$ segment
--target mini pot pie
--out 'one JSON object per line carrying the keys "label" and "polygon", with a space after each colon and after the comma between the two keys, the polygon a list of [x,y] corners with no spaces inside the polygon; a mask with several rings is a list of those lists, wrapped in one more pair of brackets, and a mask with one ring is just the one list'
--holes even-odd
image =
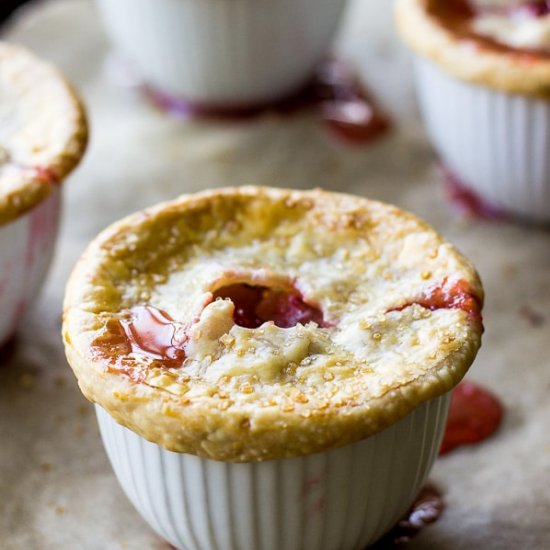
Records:
{"label": "mini pot pie", "polygon": [[513,0],[398,0],[396,18],[401,36],[416,55],[415,64],[419,98],[428,133],[443,160],[468,189],[502,212],[541,222],[550,222],[550,160],[548,155],[550,123],[550,14],[546,2]]}
{"label": "mini pot pie", "polygon": [[9,338],[15,330],[19,319],[36,294],[45,275],[53,251],[59,218],[61,199],[60,184],[78,163],[83,155],[87,139],[87,127],[83,107],[75,92],[55,68],[20,47],[0,42],[0,310],[0,344]]}
{"label": "mini pot pie", "polygon": [[[98,417],[108,454],[128,496],[154,528],[178,548],[207,548],[231,532],[235,543],[221,548],[272,548],[274,527],[297,539],[279,540],[279,548],[317,548],[321,524],[332,542],[323,548],[360,548],[379,537],[408,508],[436,456],[446,417],[448,394],[471,365],[480,344],[483,290],[472,265],[425,223],[395,207],[357,197],[321,191],[303,192],[244,186],[190,195],[140,212],[113,225],[98,236],[80,259],[69,281],[65,302],[63,334],[67,356],[85,396],[98,405]],[[202,502],[195,512],[185,512],[188,503]],[[248,513],[231,514],[232,502]],[[266,491],[276,500],[264,504]],[[300,536],[312,540],[302,547]]]}

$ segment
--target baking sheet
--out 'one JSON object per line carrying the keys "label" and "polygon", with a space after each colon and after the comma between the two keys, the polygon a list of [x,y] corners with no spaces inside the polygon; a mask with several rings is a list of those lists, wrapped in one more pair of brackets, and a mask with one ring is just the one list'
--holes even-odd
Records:
{"label": "baking sheet", "polygon": [[179,194],[223,185],[260,184],[302,188],[319,186],[390,201],[425,218],[462,249],[477,264],[487,290],[485,343],[470,375],[500,395],[508,412],[499,435],[479,446],[457,451],[439,460],[430,478],[444,491],[448,507],[443,517],[409,545],[408,549],[541,549],[550,547],[550,287],[550,231],[460,218],[444,202],[436,159],[424,135],[414,104],[409,57],[395,37],[391,23],[392,3],[387,0],[357,0],[351,4],[338,43],[338,51],[353,62],[396,120],[396,129],[388,138],[370,146],[348,147],[334,140],[314,117],[304,113],[290,117],[271,115],[240,123],[184,122],[168,118],[142,101],[125,75],[108,55],[108,45],[91,2],[84,0],[57,0],[34,4],[2,36],[25,45],[58,64],[79,87],[89,107],[92,137],[85,161],[66,185],[65,214],[56,258],[43,294],[22,327],[13,357],[0,368],[0,548],[7,550],[61,550],[162,549],[168,547],[144,523],[125,498],[106,459],[90,405],[81,396],[65,360],[59,334],[63,287],[71,268],[88,241],[107,224],[135,210]]}

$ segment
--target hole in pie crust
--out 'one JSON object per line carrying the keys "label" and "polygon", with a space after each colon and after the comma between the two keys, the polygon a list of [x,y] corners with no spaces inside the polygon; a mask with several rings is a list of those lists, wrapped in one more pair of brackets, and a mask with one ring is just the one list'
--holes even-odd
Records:
{"label": "hole in pie crust", "polygon": [[243,283],[236,283],[217,289],[213,294],[215,298],[230,299],[235,306],[233,321],[238,325],[245,328],[257,328],[266,322],[273,321],[275,325],[281,328],[291,328],[299,323],[304,324],[314,322],[323,327],[326,326],[322,311],[317,307],[306,302],[300,292],[294,288],[272,288],[265,286],[256,286]]}

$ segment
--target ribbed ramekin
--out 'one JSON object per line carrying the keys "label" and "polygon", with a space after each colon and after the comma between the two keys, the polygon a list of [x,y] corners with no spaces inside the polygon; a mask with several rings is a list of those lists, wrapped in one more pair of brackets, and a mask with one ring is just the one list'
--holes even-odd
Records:
{"label": "ribbed ramekin", "polygon": [[338,24],[345,0],[97,0],[108,31],[115,45],[134,65],[146,82],[164,93],[202,106],[214,108],[246,108],[278,99],[297,90],[310,78],[316,64],[326,54]]}
{"label": "ribbed ramekin", "polygon": [[492,206],[521,218],[544,223],[550,222],[550,101],[533,97],[509,94],[455,79],[424,58],[416,58],[415,63],[416,82],[421,110],[429,137],[444,162],[463,184]]}
{"label": "ribbed ramekin", "polygon": [[116,475],[130,501],[154,530],[179,550],[362,550],[390,529],[406,511],[419,491],[437,455],[446,422],[450,393],[422,404],[402,420],[368,439],[334,450],[297,458],[243,464],[225,463],[167,451],[120,425],[101,407],[95,406],[104,445]]}
{"label": "ribbed ramekin", "polygon": [[26,214],[7,224],[0,227],[0,346],[14,335],[19,322],[29,306],[34,302],[45,278],[54,252],[61,210],[61,189],[55,189],[49,197]]}

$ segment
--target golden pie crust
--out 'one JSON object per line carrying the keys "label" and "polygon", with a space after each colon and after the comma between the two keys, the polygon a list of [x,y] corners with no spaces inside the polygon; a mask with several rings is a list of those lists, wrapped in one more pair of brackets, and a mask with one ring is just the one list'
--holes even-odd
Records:
{"label": "golden pie crust", "polygon": [[76,93],[56,69],[19,46],[0,42],[0,225],[10,222],[31,209],[47,197],[52,191],[79,162],[84,152],[87,141],[87,125],[83,107]]}
{"label": "golden pie crust", "polygon": [[[187,195],[130,216],[106,229],[92,242],[75,267],[66,291],[63,332],[66,354],[85,396],[107,410],[117,421],[147,439],[167,449],[224,461],[247,462],[303,455],[333,448],[369,437],[402,418],[420,404],[452,389],[468,370],[480,345],[482,329],[480,313],[484,292],[474,267],[454,248],[424,222],[398,208],[359,197],[317,190],[304,192],[258,187],[239,187]],[[235,282],[276,287],[291,281],[309,303],[323,311],[324,327],[315,322],[280,328],[270,321],[257,328],[245,328],[234,323],[233,304],[229,299],[212,300],[212,293]],[[165,312],[187,332],[184,363],[167,367],[146,355],[121,350],[107,337],[114,326],[127,321],[134,307],[152,306]],[[444,294],[446,304],[430,308]],[[472,312],[463,304],[475,304]]]}
{"label": "golden pie crust", "polygon": [[550,56],[546,53],[540,53],[513,48],[492,43],[482,36],[459,32],[452,24],[444,24],[438,10],[447,0],[398,0],[396,6],[396,20],[399,32],[406,44],[416,53],[432,61],[447,73],[461,80],[485,86],[501,92],[550,98]]}

